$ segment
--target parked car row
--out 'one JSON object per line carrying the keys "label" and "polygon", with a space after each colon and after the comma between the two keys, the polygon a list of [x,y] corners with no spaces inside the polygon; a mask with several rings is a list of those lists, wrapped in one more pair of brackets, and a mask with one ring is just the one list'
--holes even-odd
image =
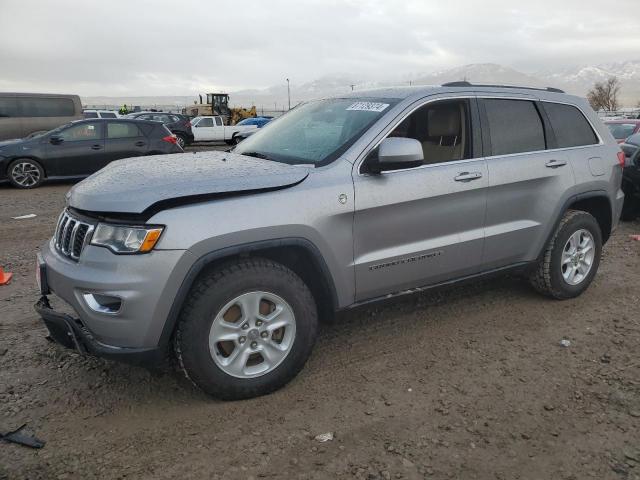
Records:
{"label": "parked car row", "polygon": [[17,188],[36,188],[46,179],[85,177],[99,170],[114,160],[140,156],[183,152],[175,136],[162,124],[155,121],[124,119],[108,119],[101,118],[72,122],[47,132],[23,139],[0,142],[0,180],[7,179]]}

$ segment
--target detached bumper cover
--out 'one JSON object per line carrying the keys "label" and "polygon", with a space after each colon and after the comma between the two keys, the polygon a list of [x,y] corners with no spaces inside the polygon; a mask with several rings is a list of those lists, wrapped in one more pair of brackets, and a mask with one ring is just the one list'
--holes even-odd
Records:
{"label": "detached bumper cover", "polygon": [[67,314],[54,311],[47,297],[43,295],[34,307],[36,311],[41,317],[50,334],[51,338],[64,347],[76,350],[80,353],[145,366],[156,366],[162,363],[165,357],[164,349],[156,348],[143,349],[137,348],[125,348],[106,345],[96,341],[88,330],[84,327],[80,321]]}

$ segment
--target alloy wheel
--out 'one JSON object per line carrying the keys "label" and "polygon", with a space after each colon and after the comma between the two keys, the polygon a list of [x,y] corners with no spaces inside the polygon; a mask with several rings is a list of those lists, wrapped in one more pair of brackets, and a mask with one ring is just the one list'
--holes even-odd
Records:
{"label": "alloy wheel", "polygon": [[40,179],[40,171],[38,167],[32,163],[28,162],[20,162],[13,166],[11,170],[11,176],[15,183],[23,187],[30,187],[38,183]]}
{"label": "alloy wheel", "polygon": [[587,229],[580,229],[573,233],[567,241],[562,252],[561,269],[564,280],[570,285],[578,285],[586,278],[591,270],[595,256],[595,242],[592,234]]}
{"label": "alloy wheel", "polygon": [[218,312],[211,326],[209,334],[209,348],[211,356],[219,368],[229,375],[239,378],[251,378],[261,376],[274,370],[284,360],[291,350],[295,339],[296,322],[292,308],[285,300],[274,294],[261,291],[254,291],[240,295],[229,302]]}

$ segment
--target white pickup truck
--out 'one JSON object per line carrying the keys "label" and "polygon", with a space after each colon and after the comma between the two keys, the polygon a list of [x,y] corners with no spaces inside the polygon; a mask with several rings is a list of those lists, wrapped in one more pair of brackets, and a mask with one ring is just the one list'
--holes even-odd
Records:
{"label": "white pickup truck", "polygon": [[194,137],[194,141],[223,141],[229,144],[237,143],[236,136],[239,133],[243,133],[248,131],[257,129],[257,125],[245,125],[225,126],[221,116],[198,116],[191,121],[192,129]]}

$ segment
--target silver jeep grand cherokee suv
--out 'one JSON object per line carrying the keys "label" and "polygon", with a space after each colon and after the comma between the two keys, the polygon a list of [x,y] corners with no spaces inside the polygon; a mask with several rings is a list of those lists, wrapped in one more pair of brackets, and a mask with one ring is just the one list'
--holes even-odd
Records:
{"label": "silver jeep grand cherokee suv", "polygon": [[[402,88],[362,92],[302,104],[248,138],[229,152],[198,152],[115,162],[72,188],[52,239],[41,250],[38,267],[42,297],[36,306],[54,340],[88,354],[150,364],[162,362],[171,346],[185,374],[204,391],[219,398],[236,399],[266,394],[286,384],[302,369],[316,338],[318,319],[357,305],[496,272],[518,271],[529,276],[536,290],[555,299],[573,298],[586,290],[598,270],[602,246],[617,224],[623,202],[621,153],[613,137],[584,100],[553,90],[478,85],[461,82],[436,87]],[[53,293],[72,306],[76,317],[53,311],[46,296]]]}

